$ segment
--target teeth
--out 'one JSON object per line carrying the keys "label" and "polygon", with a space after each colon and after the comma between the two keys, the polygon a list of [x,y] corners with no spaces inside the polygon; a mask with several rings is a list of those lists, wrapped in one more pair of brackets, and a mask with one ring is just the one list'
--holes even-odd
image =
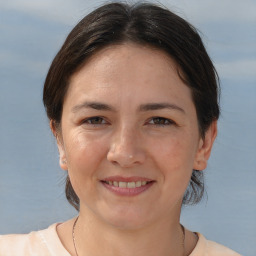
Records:
{"label": "teeth", "polygon": [[141,185],[141,181],[136,181],[136,187],[141,187],[142,183]]}
{"label": "teeth", "polygon": [[128,187],[127,186],[127,183],[125,182],[119,182],[119,187],[124,188]]}
{"label": "teeth", "polygon": [[127,184],[127,188],[135,188],[135,182],[128,182]]}
{"label": "teeth", "polygon": [[115,181],[106,181],[106,183],[112,186],[123,188],[135,188],[139,187],[144,186],[147,184],[147,181],[141,181],[131,182],[127,182],[119,181],[121,182]]}

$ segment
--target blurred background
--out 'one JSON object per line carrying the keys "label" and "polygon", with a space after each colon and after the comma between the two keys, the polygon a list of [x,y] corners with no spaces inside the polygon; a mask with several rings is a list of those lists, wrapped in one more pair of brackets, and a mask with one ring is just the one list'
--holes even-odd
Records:
{"label": "blurred background", "polygon": [[[64,193],[65,173],[58,167],[58,153],[53,136],[51,135],[42,102],[42,88],[47,71],[53,58],[74,25],[85,15],[104,2],[96,0],[16,0],[4,1],[0,0],[0,234],[15,233],[24,233],[44,228],[55,222],[61,222],[78,214],[66,201]],[[203,233],[207,238],[223,244],[245,255],[251,256],[256,255],[256,28],[256,0],[237,1],[231,0],[214,1],[192,0],[167,0],[158,2],[174,11],[197,27],[200,31],[207,49],[220,75],[222,91],[221,98],[222,114],[219,121],[219,133],[205,176],[207,196],[198,206],[182,207],[182,223],[189,229]]]}

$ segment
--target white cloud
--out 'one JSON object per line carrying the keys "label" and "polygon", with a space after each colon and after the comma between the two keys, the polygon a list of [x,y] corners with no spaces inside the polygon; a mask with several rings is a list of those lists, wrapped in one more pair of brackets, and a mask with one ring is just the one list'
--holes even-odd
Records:
{"label": "white cloud", "polygon": [[212,0],[208,1],[202,0],[175,0],[173,1],[169,0],[165,0],[164,3],[168,6],[176,6],[180,9],[181,13],[184,13],[186,17],[193,21],[200,23],[205,21],[208,22],[221,22],[226,21],[235,22],[256,22],[256,0],[245,0],[241,1],[237,0],[228,0],[216,1]]}
{"label": "white cloud", "polygon": [[[237,0],[227,0],[217,1],[211,0],[207,1],[203,0],[153,0],[155,3],[159,2],[179,13],[182,16],[189,19],[192,23],[215,22],[221,22],[225,21],[236,22],[256,22],[256,0],[245,0],[241,1]],[[60,22],[66,24],[74,24],[87,13],[106,1],[94,0],[49,0],[12,0],[8,1],[0,1],[0,9],[12,9],[42,17],[42,18]],[[137,2],[133,0],[132,2]]]}
{"label": "white cloud", "polygon": [[65,24],[73,24],[75,23],[87,13],[92,10],[95,5],[96,1],[86,1],[72,0],[74,1],[68,0],[53,0],[55,1],[47,0],[42,1],[40,0],[13,0],[9,1],[0,1],[0,8],[3,10],[14,10],[22,12],[33,16],[37,16],[43,19],[53,21],[59,22]]}
{"label": "white cloud", "polygon": [[251,79],[255,81],[256,83],[256,60],[248,60],[244,59],[246,60],[240,60],[229,62],[222,62],[216,63],[216,67],[221,78],[236,79],[251,80]]}
{"label": "white cloud", "polygon": [[16,69],[24,71],[24,73],[28,73],[27,74],[31,72],[39,76],[44,76],[49,66],[49,63],[45,61],[46,62],[29,58],[24,58],[24,56],[19,55],[5,49],[6,50],[0,50],[0,60],[1,58],[0,65],[0,69],[2,65],[4,67],[3,68],[15,71]]}

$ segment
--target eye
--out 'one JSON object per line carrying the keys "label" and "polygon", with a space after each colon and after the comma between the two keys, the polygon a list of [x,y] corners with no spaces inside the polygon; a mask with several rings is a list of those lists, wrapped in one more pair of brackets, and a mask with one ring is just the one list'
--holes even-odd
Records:
{"label": "eye", "polygon": [[84,124],[95,125],[103,125],[108,123],[104,120],[104,118],[97,116],[93,117],[91,117],[84,120],[83,122]]}
{"label": "eye", "polygon": [[175,124],[175,122],[169,119],[161,117],[153,117],[148,123],[151,125],[156,125],[165,126]]}

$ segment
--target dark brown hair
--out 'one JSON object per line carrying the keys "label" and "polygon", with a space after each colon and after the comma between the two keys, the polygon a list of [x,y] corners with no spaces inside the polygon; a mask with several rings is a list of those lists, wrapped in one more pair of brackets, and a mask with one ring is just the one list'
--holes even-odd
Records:
{"label": "dark brown hair", "polygon": [[[69,84],[69,80],[73,73],[81,67],[93,55],[101,49],[109,45],[131,42],[156,48],[162,50],[176,62],[179,68],[180,77],[191,90],[194,104],[196,108],[200,134],[203,137],[210,124],[219,117],[218,93],[219,87],[218,76],[213,64],[206,51],[198,32],[193,26],[183,19],[172,12],[162,7],[147,3],[142,3],[131,5],[120,3],[110,3],[102,6],[83,18],[74,28],[70,33],[60,50],[57,54],[52,63],[46,78],[44,86],[43,100],[48,117],[57,128],[60,125],[64,98]],[[199,202],[202,198],[204,189],[203,176],[202,172],[193,169],[193,171],[189,186],[184,196],[183,201],[184,204],[191,204]],[[78,210],[79,208],[79,199],[73,189],[68,176],[67,175],[66,188],[66,196],[69,202]]]}

